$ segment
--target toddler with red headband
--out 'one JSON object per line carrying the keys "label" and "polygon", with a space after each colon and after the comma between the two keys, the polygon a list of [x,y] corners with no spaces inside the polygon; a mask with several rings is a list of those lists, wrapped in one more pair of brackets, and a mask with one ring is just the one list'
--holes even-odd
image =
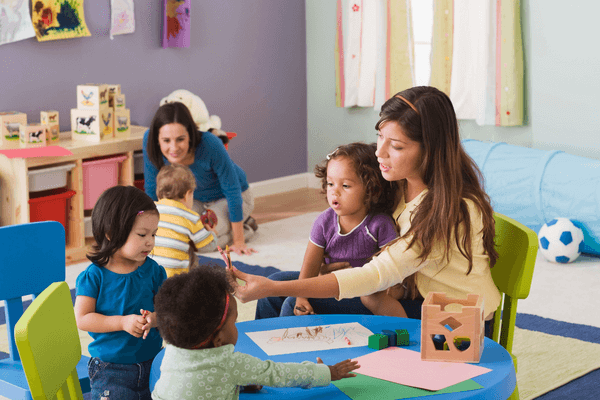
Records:
{"label": "toddler with red headband", "polygon": [[168,278],[156,295],[155,306],[158,328],[166,343],[164,357],[160,368],[161,374],[152,393],[153,400],[177,398],[182,399],[212,398],[235,399],[239,397],[240,387],[251,385],[261,385],[279,387],[312,387],[328,385],[331,381],[354,376],[349,372],[359,367],[356,361],[346,360],[332,366],[327,366],[319,359],[314,363],[306,361],[302,363],[277,363],[269,360],[265,361],[252,356],[233,351],[239,335],[235,323],[238,315],[236,299],[233,295],[234,290],[224,268],[203,265],[192,269],[189,273]]}

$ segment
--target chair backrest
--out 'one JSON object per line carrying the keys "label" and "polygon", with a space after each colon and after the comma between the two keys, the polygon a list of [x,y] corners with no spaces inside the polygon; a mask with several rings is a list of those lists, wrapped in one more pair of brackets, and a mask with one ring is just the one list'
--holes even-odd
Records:
{"label": "chair backrest", "polygon": [[511,354],[518,299],[525,299],[529,295],[538,248],[538,241],[537,234],[532,230],[519,222],[499,213],[494,213],[495,225],[495,242],[499,257],[491,271],[494,282],[502,294],[503,299],[495,315],[493,339],[504,347]]}
{"label": "chair backrest", "polygon": [[54,282],[64,281],[66,273],[65,254],[65,230],[60,222],[52,221],[46,221],[0,227],[0,301],[4,300],[4,310],[8,335],[9,354],[12,361],[19,361],[19,356],[13,334],[15,325],[23,313],[23,305],[22,296],[31,295],[36,296]]}
{"label": "chair backrest", "polygon": [[15,337],[17,346],[21,356],[21,361],[33,399],[83,399],[82,391],[76,369],[78,363],[81,357],[81,348],[79,334],[77,327],[69,288],[67,282],[57,282],[52,284],[37,297],[22,315],[15,328]]}

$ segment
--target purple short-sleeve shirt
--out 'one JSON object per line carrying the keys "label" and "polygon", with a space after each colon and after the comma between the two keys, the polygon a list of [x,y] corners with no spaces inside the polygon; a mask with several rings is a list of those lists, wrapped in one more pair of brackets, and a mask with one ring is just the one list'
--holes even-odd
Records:
{"label": "purple short-sleeve shirt", "polygon": [[328,263],[344,261],[349,262],[352,267],[361,267],[370,260],[373,255],[383,246],[398,236],[394,222],[390,216],[383,214],[367,215],[360,224],[351,231],[341,235],[338,216],[333,209],[329,208],[318,216],[313,225],[310,236],[310,241],[323,249],[329,257],[324,260]]}

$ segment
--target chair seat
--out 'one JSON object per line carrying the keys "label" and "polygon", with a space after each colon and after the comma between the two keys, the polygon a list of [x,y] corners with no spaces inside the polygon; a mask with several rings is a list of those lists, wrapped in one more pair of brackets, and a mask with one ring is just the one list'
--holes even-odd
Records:
{"label": "chair seat", "polygon": [[[12,400],[32,400],[28,385],[21,363],[13,361],[9,358],[0,360],[0,394]],[[77,371],[83,393],[86,393],[91,391],[87,365],[90,358],[82,355],[81,359],[77,365]]]}

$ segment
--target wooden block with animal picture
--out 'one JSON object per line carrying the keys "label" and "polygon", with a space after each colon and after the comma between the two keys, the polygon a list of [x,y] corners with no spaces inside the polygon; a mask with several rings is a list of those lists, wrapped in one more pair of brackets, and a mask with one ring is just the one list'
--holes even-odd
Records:
{"label": "wooden block with animal picture", "polygon": [[129,138],[131,129],[130,128],[130,109],[115,109],[114,112],[115,115],[114,120],[114,134],[115,138]]}
{"label": "wooden block with animal picture", "polygon": [[119,95],[121,92],[120,84],[107,84],[108,88],[108,99],[109,103],[108,104],[109,107],[114,108],[114,99],[115,95]]}
{"label": "wooden block with animal picture", "polygon": [[56,144],[59,140],[59,134],[60,130],[59,125],[59,115],[58,111],[40,111],[40,123],[47,125],[47,134],[46,139],[48,145]]}
{"label": "wooden block with animal picture", "polygon": [[27,114],[19,112],[12,111],[10,112],[0,112],[0,148],[7,149],[20,147],[19,141],[20,135],[20,125],[27,124]]}
{"label": "wooden block with animal picture", "polygon": [[38,123],[28,124],[20,124],[20,147],[24,148],[31,147],[41,147],[46,146],[46,135],[47,127],[45,124]]}
{"label": "wooden block with animal picture", "polygon": [[99,110],[103,108],[107,108],[109,103],[109,85],[105,84],[88,84],[84,85],[77,85],[77,108],[84,110]]}
{"label": "wooden block with animal picture", "polygon": [[113,107],[115,110],[120,109],[126,109],[125,96],[124,94],[118,94],[114,96],[113,101]]}
{"label": "wooden block with animal picture", "polygon": [[107,106],[101,110],[89,110],[71,109],[71,138],[75,141],[80,140],[94,142],[99,142],[105,139],[112,138],[112,132],[109,137],[104,134],[105,130],[103,126],[102,117],[107,118],[112,111]]}

